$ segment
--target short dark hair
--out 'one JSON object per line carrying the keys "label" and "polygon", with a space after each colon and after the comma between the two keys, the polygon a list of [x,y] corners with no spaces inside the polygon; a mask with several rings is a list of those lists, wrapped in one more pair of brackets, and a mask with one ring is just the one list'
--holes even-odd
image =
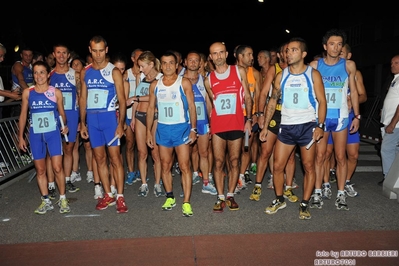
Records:
{"label": "short dark hair", "polygon": [[330,29],[330,30],[326,32],[322,39],[322,43],[323,45],[327,44],[328,39],[332,36],[337,36],[341,37],[343,41],[342,44],[343,45],[345,45],[347,41],[347,37],[346,32],[340,29],[337,29],[333,28],[335,29]]}
{"label": "short dark hair", "polygon": [[107,41],[100,35],[96,35],[94,36],[93,36],[89,42],[89,47],[91,43],[92,42],[97,43],[104,42],[106,48],[108,46]]}
{"label": "short dark hair", "polygon": [[300,47],[303,52],[308,52],[308,49],[306,41],[303,38],[299,37],[294,37],[290,39],[289,42],[298,42],[300,43]]}

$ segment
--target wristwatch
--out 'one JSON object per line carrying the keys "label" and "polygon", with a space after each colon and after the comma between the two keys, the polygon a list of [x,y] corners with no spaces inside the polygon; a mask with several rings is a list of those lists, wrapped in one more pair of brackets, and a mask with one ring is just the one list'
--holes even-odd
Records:
{"label": "wristwatch", "polygon": [[325,124],[323,123],[318,123],[317,127],[323,130],[324,130],[325,126]]}
{"label": "wristwatch", "polygon": [[190,132],[191,131],[195,133],[198,134],[198,132],[197,128],[191,128]]}
{"label": "wristwatch", "polygon": [[355,115],[354,117],[359,120],[361,119],[361,115],[359,114],[360,115]]}

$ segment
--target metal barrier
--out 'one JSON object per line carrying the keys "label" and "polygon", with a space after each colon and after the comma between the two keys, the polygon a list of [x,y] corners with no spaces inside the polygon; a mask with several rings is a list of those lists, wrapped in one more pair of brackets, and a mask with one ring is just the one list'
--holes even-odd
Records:
{"label": "metal barrier", "polygon": [[[18,147],[19,117],[9,117],[7,118],[0,119],[0,185],[1,185],[24,173],[28,171],[34,167],[30,149],[29,134],[29,122],[24,129],[24,136],[26,140],[27,146],[27,152],[22,152]],[[15,102],[7,103],[0,103],[0,107],[3,108],[9,106],[21,105],[19,100]]]}

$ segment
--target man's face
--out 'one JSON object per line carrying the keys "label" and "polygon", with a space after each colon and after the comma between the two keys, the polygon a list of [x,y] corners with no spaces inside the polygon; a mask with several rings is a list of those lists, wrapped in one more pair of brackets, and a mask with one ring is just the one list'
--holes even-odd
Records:
{"label": "man's face", "polygon": [[294,64],[299,62],[304,58],[303,53],[300,47],[300,43],[298,42],[290,42],[287,46],[286,52],[286,56],[287,62],[289,65]]}
{"label": "man's face", "polygon": [[270,64],[274,64],[277,63],[277,52],[275,51],[270,51],[270,57],[271,55],[270,60]]}
{"label": "man's face", "polygon": [[253,65],[254,58],[253,55],[253,50],[251,48],[247,48],[243,51],[245,52],[241,55],[242,57],[242,63],[243,63],[245,67],[249,67]]}
{"label": "man's face", "polygon": [[395,75],[399,73],[399,56],[396,56],[392,58],[391,63],[391,72]]}
{"label": "man's face", "polygon": [[267,63],[267,59],[266,55],[262,52],[260,52],[257,57],[258,65],[261,66],[265,65]]}
{"label": "man's face", "polygon": [[323,45],[325,50],[326,50],[328,56],[333,57],[331,58],[336,58],[340,56],[342,48],[343,48],[343,41],[342,37],[338,36],[331,36],[327,41],[327,43]]}
{"label": "man's face", "polygon": [[286,59],[287,54],[286,52],[288,45],[287,43],[286,46],[285,44],[279,54],[279,58],[282,63],[286,63],[287,61],[287,57]]}
{"label": "man's face", "polygon": [[215,44],[213,44],[210,48],[210,56],[215,66],[220,66],[225,64],[226,62],[227,57],[228,53],[224,45],[217,43]]}
{"label": "man's face", "polygon": [[58,64],[63,64],[67,63],[69,57],[69,53],[67,48],[65,47],[61,47],[55,47],[53,54],[55,59]]}
{"label": "man's face", "polygon": [[142,51],[136,51],[134,55],[135,56],[131,58],[133,63],[135,64],[137,61],[139,57],[142,53]]}
{"label": "man's face", "polygon": [[104,42],[102,41],[98,43],[92,42],[90,43],[89,50],[92,56],[93,62],[100,63],[104,62],[106,59],[106,55],[108,51],[108,47],[106,47]]}
{"label": "man's face", "polygon": [[28,65],[32,63],[33,56],[33,52],[29,50],[23,50],[21,53],[21,59],[24,63]]}
{"label": "man's face", "polygon": [[162,56],[160,62],[161,60],[161,68],[164,75],[172,75],[174,72],[175,74],[178,67],[178,64],[173,56]]}
{"label": "man's face", "polygon": [[199,70],[201,60],[199,55],[195,53],[191,53],[189,54],[188,54],[186,59],[185,60],[185,64],[188,70],[194,71],[198,71],[198,68]]}

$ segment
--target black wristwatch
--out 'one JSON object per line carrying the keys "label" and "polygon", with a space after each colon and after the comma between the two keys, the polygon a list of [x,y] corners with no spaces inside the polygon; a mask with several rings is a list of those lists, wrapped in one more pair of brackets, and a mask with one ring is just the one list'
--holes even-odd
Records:
{"label": "black wristwatch", "polygon": [[191,128],[192,129],[189,131],[195,132],[193,133],[198,134],[198,132],[197,128]]}
{"label": "black wristwatch", "polygon": [[325,124],[323,123],[318,123],[317,127],[323,130],[324,132]]}

